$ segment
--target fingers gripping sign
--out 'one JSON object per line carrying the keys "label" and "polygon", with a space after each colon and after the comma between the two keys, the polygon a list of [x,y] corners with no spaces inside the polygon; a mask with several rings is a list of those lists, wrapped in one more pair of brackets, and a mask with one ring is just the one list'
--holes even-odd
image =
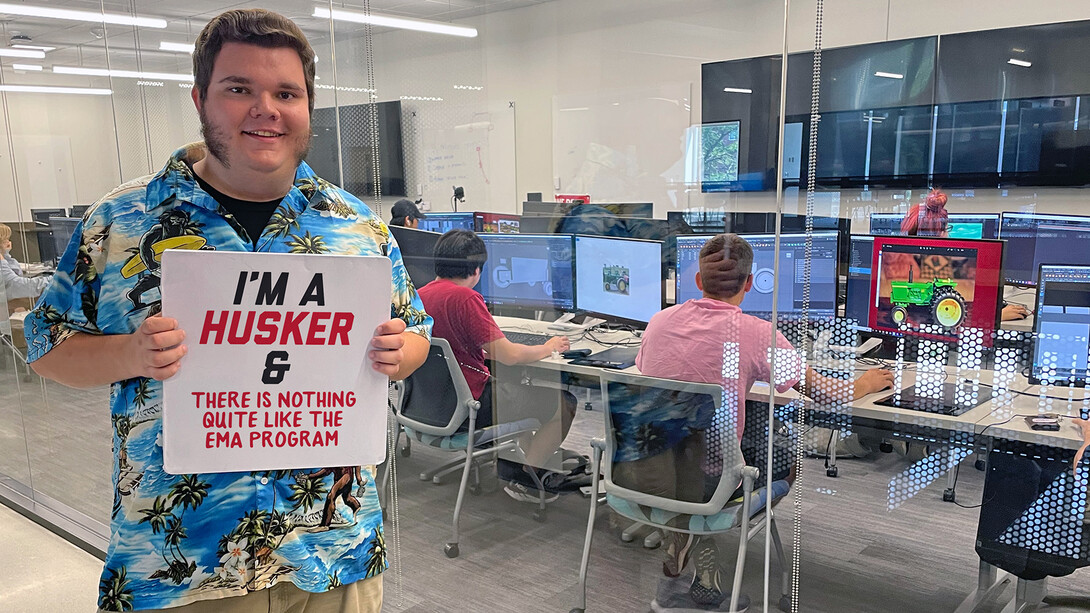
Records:
{"label": "fingers gripping sign", "polygon": [[176,375],[181,365],[181,359],[189,350],[183,343],[186,334],[179,327],[176,319],[156,315],[146,319],[135,332],[129,336],[130,349],[127,353],[134,362],[133,370],[141,376],[161,381]]}
{"label": "fingers gripping sign", "polygon": [[388,376],[394,376],[398,371],[400,365],[404,358],[403,348],[405,343],[404,339],[401,335],[406,329],[406,324],[403,320],[395,318],[383,323],[375,329],[371,344],[372,348],[368,355],[374,369]]}

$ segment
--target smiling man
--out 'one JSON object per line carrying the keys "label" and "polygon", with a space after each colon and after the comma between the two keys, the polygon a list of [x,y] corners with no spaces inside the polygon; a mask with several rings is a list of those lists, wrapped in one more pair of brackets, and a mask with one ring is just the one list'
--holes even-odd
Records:
{"label": "smiling man", "polygon": [[372,289],[391,293],[390,320],[375,329],[368,358],[372,367],[394,379],[404,378],[425,360],[432,323],[407,277],[397,245],[382,222],[359,199],[316,176],[302,160],[308,150],[314,98],[314,53],[299,27],[279,14],[256,9],[230,11],[211,20],[194,45],[194,97],[205,141],[178,149],[159,173],[128,182],[92,205],[61,260],[55,279],[25,323],[31,366],[42,376],[76,388],[112,384],[113,500],[111,535],[98,603],[102,611],[169,609],[185,613],[263,611],[380,611],[386,555],[380,510],[372,471],[352,466],[264,473],[165,474],[161,443],[162,382],[179,371],[189,338],[170,317],[160,316],[160,255],[165,246],[256,252],[386,255],[393,265],[393,286]]}

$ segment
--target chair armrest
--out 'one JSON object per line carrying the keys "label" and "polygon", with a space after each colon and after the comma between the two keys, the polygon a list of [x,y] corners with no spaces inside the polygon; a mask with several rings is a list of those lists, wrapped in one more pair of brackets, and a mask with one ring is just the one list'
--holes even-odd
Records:
{"label": "chair armrest", "polygon": [[604,438],[595,438],[590,441],[591,447],[600,451],[604,453],[606,446],[606,442]]}
{"label": "chair armrest", "polygon": [[760,470],[756,467],[747,465],[742,468],[742,483],[744,491],[753,491],[756,482],[760,475]]}

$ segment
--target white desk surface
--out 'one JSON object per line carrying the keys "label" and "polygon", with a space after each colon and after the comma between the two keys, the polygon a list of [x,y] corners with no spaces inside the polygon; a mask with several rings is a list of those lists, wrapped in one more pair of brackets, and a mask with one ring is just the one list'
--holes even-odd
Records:
{"label": "white desk surface", "polygon": [[[1021,415],[1051,412],[1078,418],[1081,407],[1090,408],[1090,391],[1049,386],[1047,395],[1054,397],[1051,405],[1039,396],[1040,386],[1031,386],[1026,378],[1018,373],[1005,382],[1008,391],[992,389],[992,398],[958,416],[946,415],[880,405],[876,403],[892,392],[886,390],[870,394],[839,409],[825,408],[830,411],[892,424],[979,434],[1065,448],[1077,448],[1081,440],[1081,431],[1068,419],[1064,419],[1058,432],[1032,431]],[[928,378],[938,383],[972,379],[977,371],[960,370],[955,366],[946,366],[935,372],[918,370],[924,365],[912,363],[894,375],[900,377],[899,388],[905,389],[914,384],[918,378]],[[500,329],[554,335],[560,333],[546,329],[550,322],[500,316],[495,318]],[[533,363],[535,367],[596,377],[602,372],[598,367],[572,365],[562,358],[549,358]],[[573,349],[590,349],[593,353],[610,347],[584,337],[581,333],[570,334]],[[594,338],[608,342],[620,342],[637,338],[628,331],[594,331]],[[767,401],[769,397],[769,385],[757,381],[747,395],[750,400]],[[776,404],[786,403],[799,399],[799,394],[792,389],[775,395]],[[993,370],[980,370],[981,386],[990,386],[996,383]],[[634,366],[621,372],[640,374]],[[1069,390],[1071,402],[1067,401]]]}

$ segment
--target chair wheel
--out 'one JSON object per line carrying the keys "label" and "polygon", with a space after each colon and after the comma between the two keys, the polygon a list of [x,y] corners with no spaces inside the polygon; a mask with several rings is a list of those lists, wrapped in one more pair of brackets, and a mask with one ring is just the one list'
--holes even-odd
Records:
{"label": "chair wheel", "polygon": [[436,485],[440,485],[442,484],[442,480],[440,476],[436,475],[431,479],[432,483]]}
{"label": "chair wheel", "polygon": [[836,478],[838,475],[838,466],[831,466],[827,468],[826,473],[828,477]]}
{"label": "chair wheel", "polygon": [[625,533],[623,532],[620,537],[623,542],[630,542],[634,541],[634,535],[632,534]]}
{"label": "chair wheel", "polygon": [[892,453],[893,447],[891,443],[887,441],[882,441],[879,446],[880,451],[883,453]]}
{"label": "chair wheel", "polygon": [[455,558],[459,556],[459,547],[458,543],[448,543],[444,545],[444,552],[447,558]]}
{"label": "chair wheel", "polygon": [[471,485],[467,487],[467,490],[471,495],[478,496],[480,495],[482,491],[480,485]]}
{"label": "chair wheel", "polygon": [[954,489],[946,488],[943,493],[943,502],[955,502],[956,498],[956,493]]}
{"label": "chair wheel", "polygon": [[541,523],[545,522],[547,518],[547,514],[546,510],[542,509],[538,509],[533,513],[533,517],[534,521]]}
{"label": "chair wheel", "polygon": [[786,613],[790,613],[791,609],[791,600],[789,596],[785,594],[779,599],[778,608],[782,611]]}
{"label": "chair wheel", "polygon": [[422,481],[429,481],[430,479],[427,474],[428,473],[420,473],[419,478]]}
{"label": "chair wheel", "polygon": [[401,457],[409,457],[411,454],[411,449],[409,445],[406,445],[399,450],[399,453]]}
{"label": "chair wheel", "polygon": [[986,461],[983,459],[977,459],[974,463],[974,467],[979,471],[983,471],[986,470]]}

